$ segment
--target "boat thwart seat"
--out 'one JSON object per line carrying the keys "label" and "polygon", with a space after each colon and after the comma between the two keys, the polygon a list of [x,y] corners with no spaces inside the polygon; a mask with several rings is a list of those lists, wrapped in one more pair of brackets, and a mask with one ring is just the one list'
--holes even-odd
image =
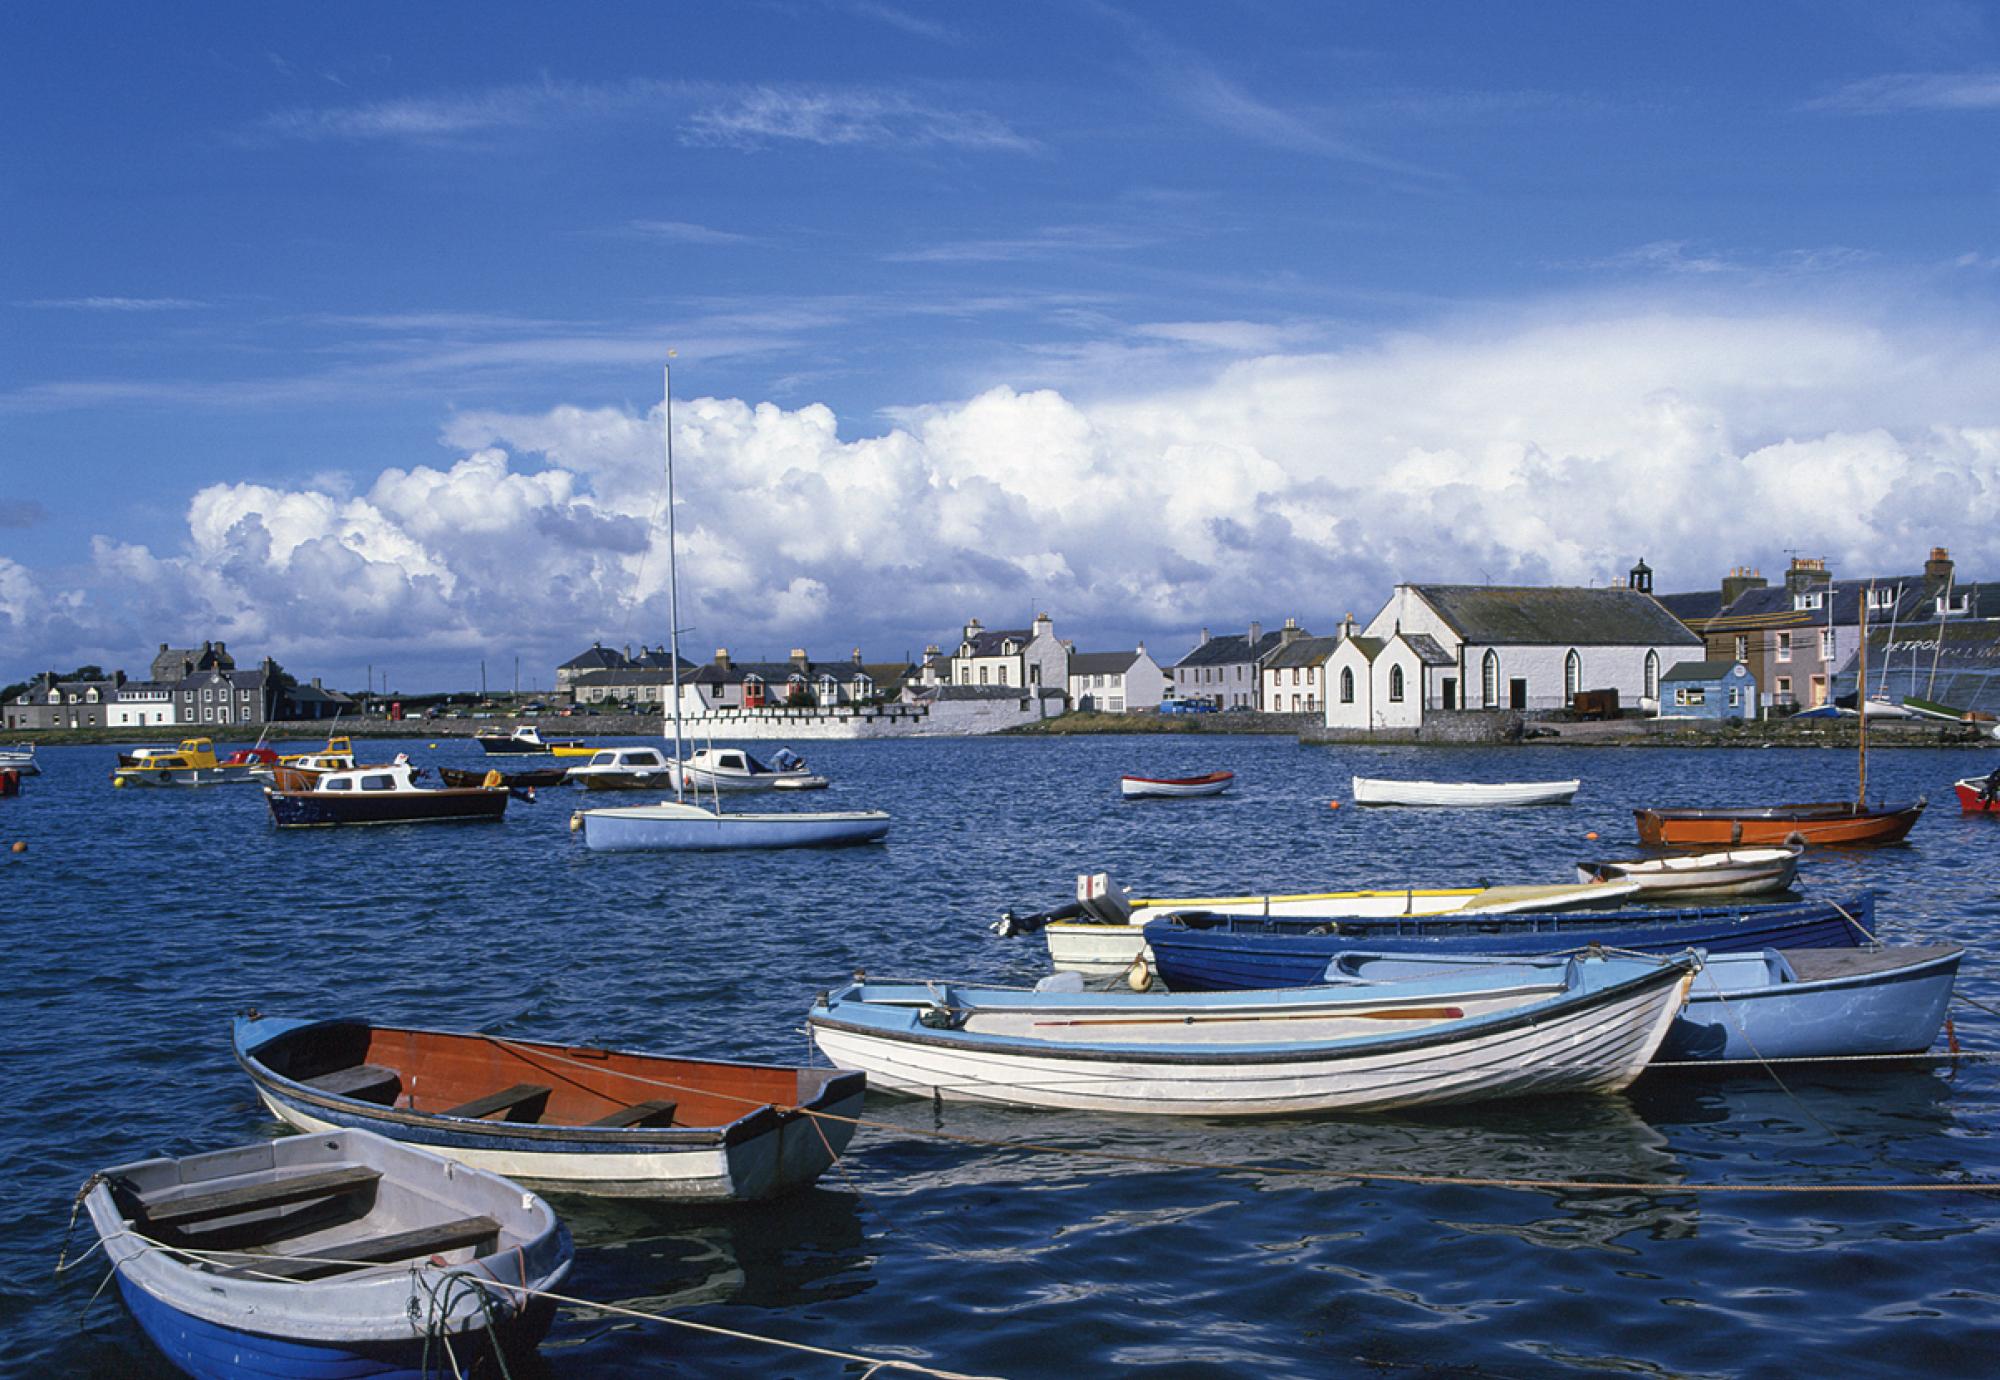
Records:
{"label": "boat thwart seat", "polygon": [[301,1281],[372,1267],[425,1258],[469,1246],[474,1247],[497,1240],[500,1224],[489,1216],[479,1215],[356,1241],[328,1243],[297,1256],[246,1254],[226,1274],[231,1277],[274,1278]]}
{"label": "boat thwart seat", "polygon": [[154,1227],[177,1227],[234,1215],[281,1207],[373,1187],[381,1179],[380,1171],[362,1166],[348,1165],[310,1173],[287,1175],[262,1182],[161,1199],[141,1197],[137,1203],[138,1214]]}
{"label": "boat thwart seat", "polygon": [[594,1127],[612,1129],[665,1126],[671,1125],[678,1108],[677,1101],[645,1101],[618,1110],[589,1124]]}
{"label": "boat thwart seat", "polygon": [[504,1112],[508,1121],[533,1121],[539,1119],[552,1092],[550,1086],[534,1084],[517,1084],[454,1107],[443,1109],[441,1115],[471,1119],[481,1119]]}
{"label": "boat thwart seat", "polygon": [[401,1076],[396,1070],[377,1065],[361,1063],[300,1080],[305,1086],[336,1096],[349,1097],[385,1105],[392,1105],[401,1089]]}

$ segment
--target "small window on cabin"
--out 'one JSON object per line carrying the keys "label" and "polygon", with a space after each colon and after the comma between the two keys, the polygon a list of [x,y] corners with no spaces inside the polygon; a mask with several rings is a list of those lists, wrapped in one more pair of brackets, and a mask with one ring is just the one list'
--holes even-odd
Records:
{"label": "small window on cabin", "polygon": [[392,776],[384,774],[367,776],[361,779],[361,789],[365,791],[389,791],[394,789],[394,780]]}
{"label": "small window on cabin", "polygon": [[325,789],[329,791],[347,791],[352,789],[352,783],[349,779],[341,778],[332,778],[325,783]]}

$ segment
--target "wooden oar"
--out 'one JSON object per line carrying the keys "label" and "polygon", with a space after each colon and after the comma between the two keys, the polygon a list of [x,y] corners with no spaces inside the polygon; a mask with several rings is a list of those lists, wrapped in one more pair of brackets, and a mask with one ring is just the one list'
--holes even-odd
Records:
{"label": "wooden oar", "polygon": [[1445,1006],[1309,1013],[1258,1015],[1213,1015],[1173,1017],[1119,1018],[1089,1018],[1055,1021],[1036,1021],[1033,1025],[1066,1027],[1144,1025],[1184,1025],[1198,1023],[1348,1019],[1399,1020],[1444,1020],[1461,1018],[1466,1014],[1462,1008]]}

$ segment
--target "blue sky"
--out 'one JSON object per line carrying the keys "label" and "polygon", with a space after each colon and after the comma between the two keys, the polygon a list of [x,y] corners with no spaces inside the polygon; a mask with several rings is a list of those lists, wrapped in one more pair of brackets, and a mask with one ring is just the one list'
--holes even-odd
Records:
{"label": "blue sky", "polygon": [[1915,568],[1934,541],[1989,578],[2000,555],[2000,390],[1994,390],[2000,63],[1987,5],[997,4],[753,3],[731,5],[12,7],[0,12],[0,180],[0,680],[85,659],[136,666],[154,641],[214,636],[340,681],[388,661],[412,688],[465,682],[479,655],[547,667],[590,639],[660,640],[656,498],[658,361],[675,347],[692,649],[892,656],[947,637],[965,616],[1017,623],[1042,604],[1087,648],[1148,643],[1173,657],[1199,626],[1371,613],[1397,578],[1602,581],[1644,554],[1666,588],[1706,587],[1737,562],[1776,571],[1788,549],[1829,556],[1841,573]]}

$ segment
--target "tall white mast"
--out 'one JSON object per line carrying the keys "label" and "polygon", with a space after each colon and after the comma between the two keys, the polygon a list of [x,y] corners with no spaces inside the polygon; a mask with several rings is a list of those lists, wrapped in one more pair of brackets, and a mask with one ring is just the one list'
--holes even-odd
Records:
{"label": "tall white mast", "polygon": [[670,621],[669,655],[672,702],[674,781],[677,801],[684,799],[684,779],[682,771],[682,714],[678,643],[679,621],[678,616],[671,407],[671,363],[663,368],[665,473],[666,477],[666,511],[668,543]]}

